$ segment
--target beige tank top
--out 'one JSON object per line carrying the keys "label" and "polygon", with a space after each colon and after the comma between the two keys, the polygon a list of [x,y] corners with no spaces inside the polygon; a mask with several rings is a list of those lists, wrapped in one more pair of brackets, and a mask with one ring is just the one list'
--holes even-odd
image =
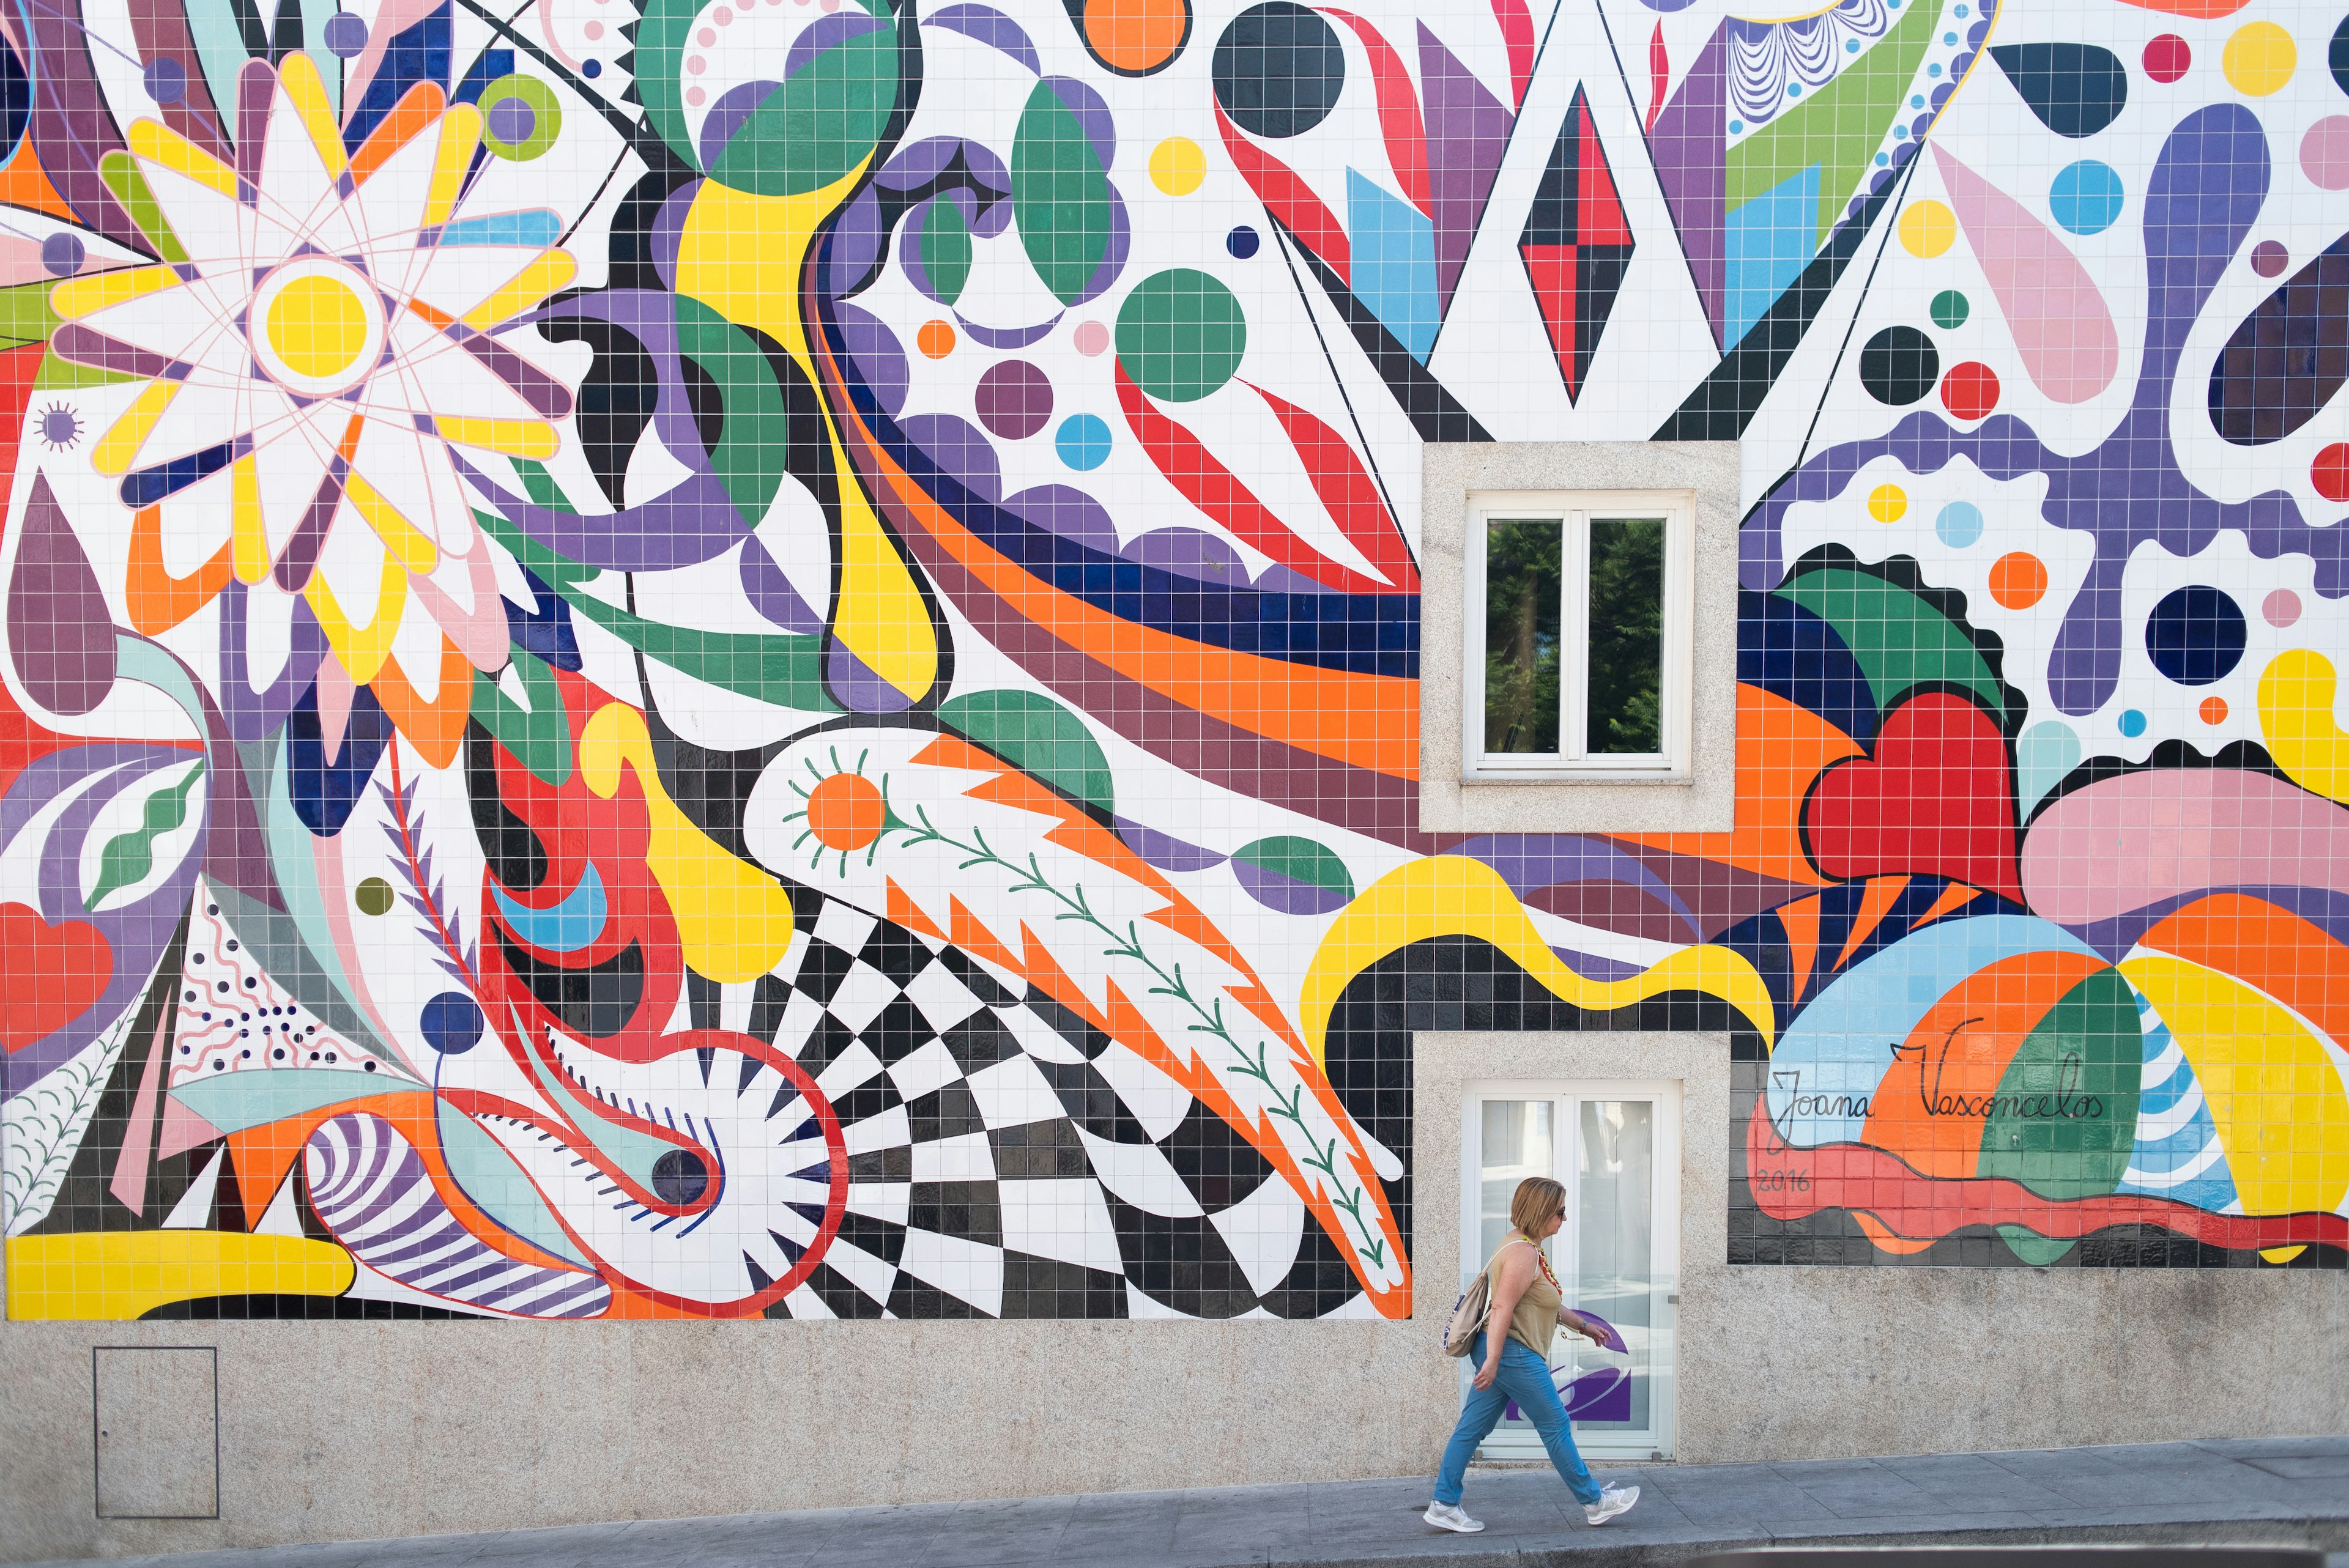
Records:
{"label": "beige tank top", "polygon": [[[1515,1305],[1507,1337],[1528,1346],[1547,1360],[1551,1345],[1557,1335],[1563,1298],[1546,1258],[1537,1246],[1537,1267],[1536,1274]],[[1488,1288],[1497,1296],[1500,1283],[1499,1267],[1502,1257],[1512,1246],[1535,1244],[1522,1238],[1512,1238],[1497,1250],[1487,1268]]]}

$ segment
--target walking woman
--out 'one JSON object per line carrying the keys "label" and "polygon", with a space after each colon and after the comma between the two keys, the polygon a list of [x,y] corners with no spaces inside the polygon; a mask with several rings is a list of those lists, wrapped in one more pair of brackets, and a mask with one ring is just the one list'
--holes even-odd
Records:
{"label": "walking woman", "polygon": [[[1432,1502],[1423,1518],[1431,1526],[1459,1532],[1480,1532],[1485,1526],[1461,1509],[1466,1468],[1476,1448],[1497,1423],[1513,1399],[1537,1430],[1554,1465],[1594,1527],[1628,1511],[1639,1499],[1640,1488],[1599,1487],[1577,1451],[1568,1418],[1552,1377],[1547,1354],[1560,1323],[1563,1292],[1539,1243],[1558,1233],[1565,1222],[1565,1188],[1556,1180],[1533,1176],[1518,1184],[1510,1206],[1511,1229],[1487,1265],[1491,1306],[1483,1332],[1468,1354],[1479,1364],[1457,1425],[1445,1450]],[[1568,1327],[1603,1346],[1606,1336],[1577,1313],[1565,1312]]]}

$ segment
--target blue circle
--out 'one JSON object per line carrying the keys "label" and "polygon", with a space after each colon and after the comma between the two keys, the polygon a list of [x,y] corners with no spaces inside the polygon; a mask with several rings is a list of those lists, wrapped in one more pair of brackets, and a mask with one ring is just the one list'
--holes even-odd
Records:
{"label": "blue circle", "polygon": [[599,77],[604,70],[603,63],[599,59],[590,58],[584,62],[581,68],[583,77],[592,80]]}
{"label": "blue circle", "polygon": [[2118,719],[2118,728],[2125,738],[2134,738],[2145,733],[2147,721],[2146,716],[2140,711],[2133,708],[2123,711]]}
{"label": "blue circle", "polygon": [[1928,65],[1927,71],[1928,77],[1938,79],[1942,74],[1942,67],[1939,63]]}
{"label": "blue circle", "polygon": [[426,1043],[441,1055],[460,1055],[473,1048],[481,1038],[486,1021],[480,1007],[470,995],[454,991],[441,993],[426,1002],[419,1024]]}
{"label": "blue circle", "polygon": [[1732,120],[1728,128],[1731,134],[1742,134],[1744,128],[1741,121]]}
{"label": "blue circle", "polygon": [[2166,677],[2185,686],[2209,686],[2228,676],[2242,659],[2247,642],[2245,615],[2232,598],[2214,586],[2194,585],[2173,591],[2157,604],[2145,630],[2146,649],[2158,670]]}
{"label": "blue circle", "polygon": [[1915,109],[1924,109],[1927,101],[1922,94],[1913,94],[1910,100],[1910,107]]}
{"label": "blue circle", "polygon": [[1859,40],[1856,38],[1847,39],[1846,47],[1847,53],[1856,54],[1859,51],[1861,46]]}
{"label": "blue circle", "polygon": [[1941,542],[1952,548],[1962,549],[1970,547],[1979,541],[1983,531],[1984,521],[1981,511],[1969,501],[1953,501],[1941,508],[1936,518],[1935,531]]}
{"label": "blue circle", "polygon": [[1252,227],[1244,224],[1233,228],[1226,237],[1225,247],[1229,254],[1236,259],[1248,259],[1257,253],[1260,245],[1260,237]]}
{"label": "blue circle", "polygon": [[1954,31],[1944,34],[1942,41],[1945,46],[1955,46],[1959,40],[1959,36]]}
{"label": "blue circle", "polygon": [[144,87],[151,99],[158,104],[167,106],[180,102],[184,98],[187,77],[185,67],[176,57],[160,56],[146,63],[142,75]]}
{"label": "blue circle", "polygon": [[1788,98],[1799,98],[1801,91],[1801,86],[1799,82],[1790,83],[1786,90]]}
{"label": "blue circle", "polygon": [[1077,471],[1091,471],[1105,462],[1111,451],[1112,438],[1110,428],[1101,418],[1089,413],[1081,413],[1066,418],[1054,434],[1055,449],[1061,461]]}
{"label": "blue circle", "polygon": [[2108,165],[2094,160],[2084,160],[2069,165],[2056,175],[2050,191],[2051,210],[2057,222],[2069,232],[2090,236],[2110,227],[2121,213],[2126,195],[2120,176]]}

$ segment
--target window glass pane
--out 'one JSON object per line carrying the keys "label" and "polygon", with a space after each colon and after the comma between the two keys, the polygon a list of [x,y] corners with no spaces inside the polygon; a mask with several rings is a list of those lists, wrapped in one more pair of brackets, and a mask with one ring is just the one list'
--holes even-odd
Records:
{"label": "window glass pane", "polygon": [[1479,1251],[1475,1264],[1488,1262],[1509,1229],[1509,1207],[1517,1184],[1526,1177],[1555,1175],[1551,1100],[1487,1100],[1483,1102],[1479,1217]]}
{"label": "window glass pane", "polygon": [[1555,754],[1558,751],[1559,714],[1562,521],[1552,520],[1494,520],[1487,526],[1485,699],[1485,748],[1489,754]]}
{"label": "window glass pane", "polygon": [[1653,1224],[1654,1104],[1644,1100],[1583,1100],[1578,1108],[1578,1249],[1576,1305],[1597,1314],[1619,1330],[1630,1352],[1628,1357],[1578,1348],[1578,1367],[1625,1367],[1630,1377],[1630,1420],[1578,1422],[1596,1429],[1642,1430],[1650,1429],[1656,1289]]}
{"label": "window glass pane", "polygon": [[1661,753],[1661,700],[1664,525],[1661,519],[1593,519],[1590,523],[1588,619],[1589,661],[1587,692],[1587,752],[1592,756]]}

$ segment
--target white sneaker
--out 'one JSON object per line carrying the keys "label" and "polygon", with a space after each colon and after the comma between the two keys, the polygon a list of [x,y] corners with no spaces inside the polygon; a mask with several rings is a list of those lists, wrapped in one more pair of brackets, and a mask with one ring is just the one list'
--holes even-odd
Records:
{"label": "white sneaker", "polygon": [[1427,1524],[1439,1529],[1463,1533],[1480,1532],[1485,1528],[1485,1524],[1470,1516],[1459,1506],[1432,1501],[1423,1517]]}
{"label": "white sneaker", "polygon": [[1622,1488],[1609,1486],[1603,1489],[1601,1499],[1596,1503],[1585,1505],[1586,1520],[1589,1525],[1599,1526],[1629,1511],[1636,1504],[1641,1491],[1636,1486]]}

